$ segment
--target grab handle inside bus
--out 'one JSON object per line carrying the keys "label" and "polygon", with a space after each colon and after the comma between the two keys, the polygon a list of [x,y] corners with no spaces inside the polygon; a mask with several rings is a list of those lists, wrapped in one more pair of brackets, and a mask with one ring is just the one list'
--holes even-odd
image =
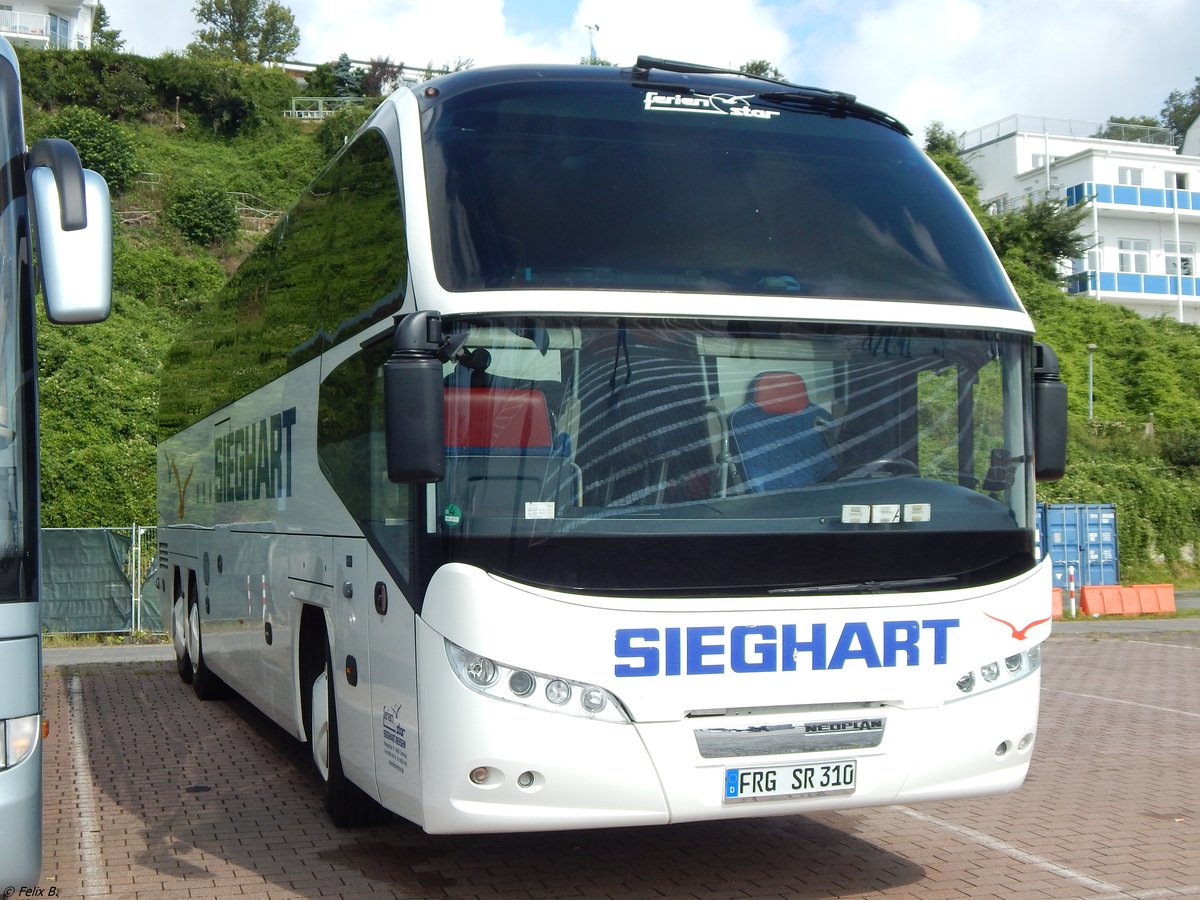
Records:
{"label": "grab handle inside bus", "polygon": [[454,357],[465,342],[466,335],[443,337],[440,314],[433,311],[419,311],[399,318],[393,338],[392,352],[384,364],[384,390],[386,453],[389,479],[395,483],[425,483],[441,481],[445,470],[444,435],[443,363]]}

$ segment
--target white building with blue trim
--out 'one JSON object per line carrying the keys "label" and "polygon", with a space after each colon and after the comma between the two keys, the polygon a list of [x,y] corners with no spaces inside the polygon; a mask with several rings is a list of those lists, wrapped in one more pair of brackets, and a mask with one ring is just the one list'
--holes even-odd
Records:
{"label": "white building with blue trim", "polygon": [[960,136],[960,153],[979,178],[981,201],[997,211],[1050,196],[1064,199],[1070,205],[1089,203],[1089,214],[1080,226],[1090,248],[1085,258],[1073,261],[1067,283],[1069,291],[1120,304],[1147,316],[1168,316],[1184,322],[1200,323],[1200,287],[1197,283],[1197,248],[1200,244],[1200,129],[1193,126],[1182,148],[1176,148],[1174,132],[1169,129],[1050,119],[1016,115]]}
{"label": "white building with blue trim", "polygon": [[88,49],[91,45],[91,31],[98,0],[56,0],[52,2],[35,2],[31,0],[12,0],[12,2],[0,2],[0,33],[15,46],[25,46],[46,49]]}

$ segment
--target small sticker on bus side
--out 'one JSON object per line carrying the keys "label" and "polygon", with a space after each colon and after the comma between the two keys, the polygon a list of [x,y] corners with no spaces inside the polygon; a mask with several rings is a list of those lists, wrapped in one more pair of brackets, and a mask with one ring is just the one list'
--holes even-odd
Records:
{"label": "small sticker on bus side", "polygon": [[526,501],[525,506],[525,520],[542,519],[555,519],[555,501]]}

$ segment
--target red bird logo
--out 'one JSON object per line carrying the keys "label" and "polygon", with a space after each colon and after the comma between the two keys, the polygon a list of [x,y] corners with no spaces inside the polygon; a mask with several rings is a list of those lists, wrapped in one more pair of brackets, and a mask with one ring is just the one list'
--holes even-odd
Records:
{"label": "red bird logo", "polygon": [[1019,641],[1025,641],[1028,637],[1028,633],[1032,628],[1049,621],[1052,617],[1048,617],[1031,622],[1023,628],[1018,629],[1011,623],[1007,621],[989,614],[985,613],[987,617],[1008,626],[1012,632],[1012,637]]}

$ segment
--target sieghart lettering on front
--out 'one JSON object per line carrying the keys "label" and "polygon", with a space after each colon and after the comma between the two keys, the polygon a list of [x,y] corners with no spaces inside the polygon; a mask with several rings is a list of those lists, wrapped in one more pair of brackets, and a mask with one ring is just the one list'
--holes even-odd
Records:
{"label": "sieghart lettering on front", "polygon": [[614,635],[615,677],[645,677],[741,673],[839,670],[854,664],[869,668],[914,667],[923,664],[946,665],[950,630],[959,627],[959,619],[929,619],[919,621],[849,622],[833,633],[824,622],[805,627],[792,624],[740,626],[704,626],[618,629]]}
{"label": "sieghart lettering on front", "polygon": [[292,429],[296,422],[296,408],[292,407],[241,427],[218,433],[214,438],[214,477],[216,502],[225,502],[290,497],[292,493]]}

